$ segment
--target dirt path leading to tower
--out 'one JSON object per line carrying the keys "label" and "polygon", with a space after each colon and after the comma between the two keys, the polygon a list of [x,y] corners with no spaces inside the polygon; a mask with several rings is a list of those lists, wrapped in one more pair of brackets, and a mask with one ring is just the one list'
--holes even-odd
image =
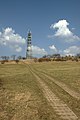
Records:
{"label": "dirt path leading to tower", "polygon": [[60,98],[55,95],[49,88],[46,84],[36,73],[36,71],[31,68],[30,67],[29,65],[30,70],[37,80],[41,87],[43,93],[45,97],[56,113],[58,115],[59,115],[60,118],[64,120],[78,120],[78,118],[75,114],[67,105],[68,104],[66,104],[61,100],[60,99]]}
{"label": "dirt path leading to tower", "polygon": [[40,72],[42,73],[40,74],[44,74],[42,75],[46,76],[46,78],[50,79],[52,81],[57,85],[60,87],[69,94],[73,97],[77,99],[78,100],[80,100],[80,94],[71,89],[65,84],[62,82],[60,82],[56,80],[52,77],[48,75],[47,74],[47,73]]}

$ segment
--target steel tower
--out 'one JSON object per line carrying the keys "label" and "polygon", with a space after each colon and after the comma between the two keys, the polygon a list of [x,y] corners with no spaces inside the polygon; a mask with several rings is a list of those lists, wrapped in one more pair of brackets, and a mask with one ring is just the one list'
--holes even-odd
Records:
{"label": "steel tower", "polygon": [[31,59],[32,57],[32,50],[31,46],[32,42],[31,44],[32,40],[31,42],[32,36],[31,31],[28,32],[27,41],[27,46],[26,57],[27,59]]}

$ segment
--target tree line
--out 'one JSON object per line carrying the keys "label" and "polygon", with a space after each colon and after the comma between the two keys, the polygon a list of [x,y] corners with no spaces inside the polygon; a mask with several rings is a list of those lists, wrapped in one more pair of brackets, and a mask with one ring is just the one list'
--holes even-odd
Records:
{"label": "tree line", "polygon": [[3,60],[15,60],[26,59],[25,57],[19,56],[18,57],[15,55],[11,55],[13,56],[0,56],[0,59]]}
{"label": "tree line", "polygon": [[[44,55],[43,57],[39,58],[34,58],[33,56],[32,60],[35,62],[43,62],[56,61],[70,61],[68,60],[72,61],[76,61],[76,62],[80,61],[80,54],[78,54],[75,56],[67,55],[69,56],[62,56],[59,54],[54,54],[52,55]],[[20,60],[24,60],[27,58],[20,56],[17,57],[16,55],[11,55],[13,56],[2,56],[0,57],[1,61],[1,64],[5,64],[3,63],[8,62],[11,60],[11,61],[15,61],[17,64]]]}
{"label": "tree line", "polygon": [[36,62],[43,62],[47,61],[45,62],[54,61],[76,61],[76,62],[80,61],[80,54],[78,54],[75,56],[67,55],[69,56],[62,56],[59,54],[54,54],[52,55],[45,55],[41,58],[37,59],[36,57],[34,60]]}
{"label": "tree line", "polygon": [[0,60],[1,64],[4,64],[5,62],[14,61],[18,64],[19,62],[19,60],[23,59],[23,60],[27,58],[20,56],[17,57],[16,55],[11,55],[13,56],[0,56]]}

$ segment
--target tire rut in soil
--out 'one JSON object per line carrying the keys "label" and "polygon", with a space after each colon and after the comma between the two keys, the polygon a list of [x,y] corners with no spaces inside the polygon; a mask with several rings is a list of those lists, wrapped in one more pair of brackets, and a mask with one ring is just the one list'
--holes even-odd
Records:
{"label": "tire rut in soil", "polygon": [[55,95],[49,88],[45,83],[46,82],[42,82],[44,81],[36,74],[35,70],[33,70],[29,65],[29,68],[31,72],[35,77],[40,85],[41,85],[43,93],[45,97],[56,113],[61,119],[66,120],[78,120],[78,118],[74,112],[66,105],[68,104],[66,104]]}
{"label": "tire rut in soil", "polygon": [[40,74],[43,74],[45,76],[57,85],[62,89],[65,91],[74,98],[77,98],[75,99],[80,100],[80,94],[71,89],[65,84],[62,82],[58,82],[60,81],[56,80],[52,77],[46,74],[48,73],[41,71],[37,71],[40,72],[42,73]]}

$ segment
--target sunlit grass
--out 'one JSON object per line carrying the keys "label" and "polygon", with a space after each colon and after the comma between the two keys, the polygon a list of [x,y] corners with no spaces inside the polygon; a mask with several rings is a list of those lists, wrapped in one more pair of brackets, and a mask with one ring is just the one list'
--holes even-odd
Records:
{"label": "sunlit grass", "polygon": [[51,62],[53,63],[49,63],[45,64],[47,63],[35,64],[34,67],[39,70],[40,70],[45,72],[57,80],[61,81],[66,84],[73,89],[80,93],[80,62]]}
{"label": "sunlit grass", "polygon": [[43,95],[40,85],[38,84],[36,79],[29,70],[27,66],[23,65],[0,65],[0,120],[33,120],[57,120],[59,119],[57,115],[56,115],[54,111],[48,103],[44,96]]}

